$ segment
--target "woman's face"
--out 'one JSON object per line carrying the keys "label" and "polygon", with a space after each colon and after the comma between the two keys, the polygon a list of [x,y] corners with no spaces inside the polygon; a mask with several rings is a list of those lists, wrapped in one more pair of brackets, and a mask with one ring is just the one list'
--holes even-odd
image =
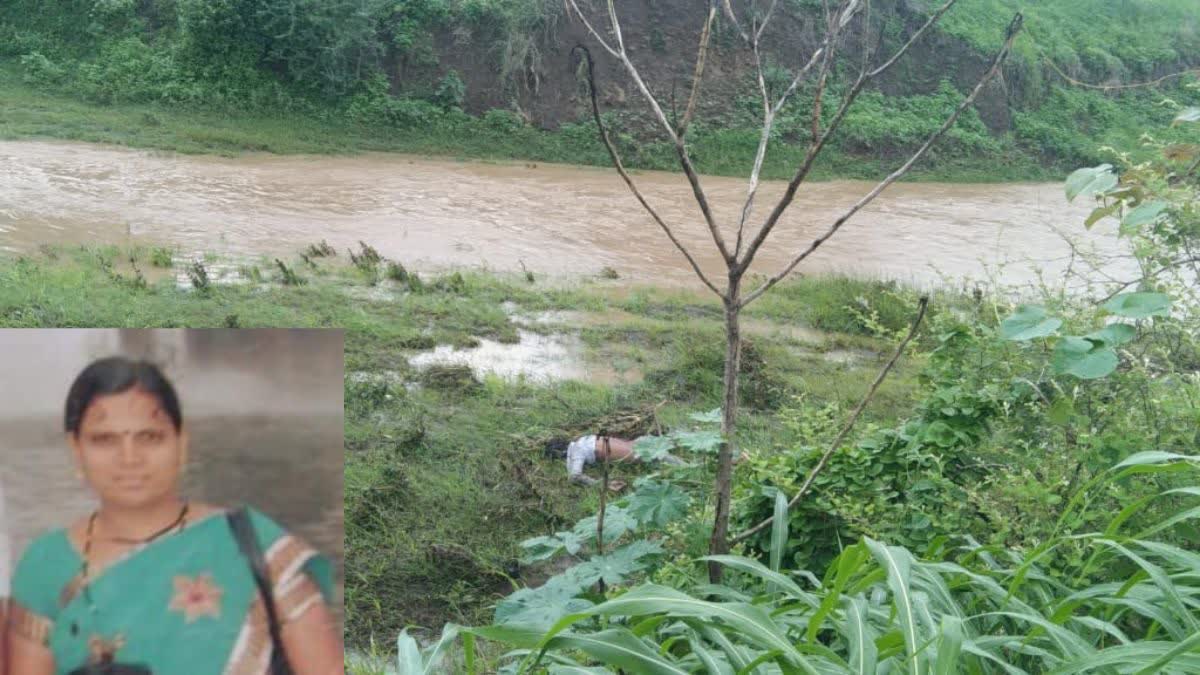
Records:
{"label": "woman's face", "polygon": [[150,506],[176,496],[180,472],[186,461],[187,434],[178,432],[156,396],[135,388],[125,392],[99,396],[93,399],[83,414],[77,435],[68,434],[68,441],[72,448],[78,467],[104,504],[125,508],[136,508]]}

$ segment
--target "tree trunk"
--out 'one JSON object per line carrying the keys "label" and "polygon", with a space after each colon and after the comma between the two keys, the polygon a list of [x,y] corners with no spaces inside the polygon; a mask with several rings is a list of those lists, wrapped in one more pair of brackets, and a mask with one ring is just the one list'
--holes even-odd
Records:
{"label": "tree trunk", "polygon": [[[722,432],[724,439],[719,454],[716,484],[717,500],[716,514],[709,550],[710,555],[720,555],[729,552],[727,539],[731,491],[732,461],[737,449],[735,435],[741,348],[739,326],[741,273],[730,273],[729,285],[725,298],[726,351],[724,367],[724,392],[722,410]],[[716,584],[721,583],[723,567],[715,562],[709,562],[709,582]]]}

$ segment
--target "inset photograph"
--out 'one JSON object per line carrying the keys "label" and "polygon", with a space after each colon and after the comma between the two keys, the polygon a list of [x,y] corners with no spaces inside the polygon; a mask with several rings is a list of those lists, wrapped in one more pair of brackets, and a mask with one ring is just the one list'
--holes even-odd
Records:
{"label": "inset photograph", "polygon": [[343,522],[343,334],[341,330],[213,330],[41,329],[0,331],[0,532],[0,594],[6,595],[7,639],[0,671],[8,675],[75,674],[335,673],[342,670]]}

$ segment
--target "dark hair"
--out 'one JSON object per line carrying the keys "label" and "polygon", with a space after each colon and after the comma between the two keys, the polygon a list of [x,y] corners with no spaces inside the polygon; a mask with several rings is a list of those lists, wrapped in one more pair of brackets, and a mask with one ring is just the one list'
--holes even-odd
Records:
{"label": "dark hair", "polygon": [[551,440],[546,443],[544,447],[543,454],[548,458],[565,458],[566,456],[568,447],[571,441],[567,439],[559,437]]}
{"label": "dark hair", "polygon": [[136,361],[122,357],[108,357],[92,362],[77,376],[68,393],[65,412],[65,429],[67,433],[78,435],[82,418],[89,405],[98,396],[121,393],[137,388],[156,397],[171,420],[176,431],[181,431],[182,414],[175,390],[157,366],[147,361]]}

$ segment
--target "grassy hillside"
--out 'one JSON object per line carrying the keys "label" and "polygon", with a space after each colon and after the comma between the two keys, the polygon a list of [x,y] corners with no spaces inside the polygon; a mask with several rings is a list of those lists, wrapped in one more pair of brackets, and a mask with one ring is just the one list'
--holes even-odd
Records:
{"label": "grassy hillside", "polygon": [[[43,136],[106,140],[192,151],[263,149],[277,152],[304,151],[327,144],[331,150],[382,149],[473,157],[498,157],[605,165],[609,161],[586,118],[545,129],[517,111],[527,100],[557,101],[572,94],[573,81],[546,79],[536,94],[517,82],[557,71],[545,53],[567,37],[567,24],[557,4],[532,0],[432,0],[378,1],[188,0],[13,0],[0,7],[0,130],[5,137]],[[959,180],[1043,178],[1105,159],[1099,145],[1132,145],[1145,128],[1161,128],[1172,112],[1161,99],[1198,104],[1200,93],[1173,80],[1165,89],[1114,94],[1070,88],[1043,61],[1046,56],[1073,77],[1102,82],[1137,80],[1179,68],[1200,53],[1200,6],[1185,0],[1062,3],[1039,0],[963,0],[945,18],[936,49],[950,49],[956,64],[971,64],[993,49],[1014,9],[1026,11],[1028,27],[1007,76],[1007,129],[989,129],[972,110],[918,169],[918,177]],[[915,54],[886,93],[868,92],[857,105],[818,173],[823,176],[876,176],[920,143],[963,95],[935,51]],[[744,175],[757,143],[757,107],[751,97],[735,96],[713,105],[693,129],[692,141],[698,165],[707,173]],[[672,149],[645,131],[645,116],[634,100],[610,110],[627,163],[638,168],[674,168]],[[807,128],[803,98],[781,118],[765,175],[785,177],[797,161]],[[217,120],[217,127],[235,127],[243,141],[205,143],[169,131],[198,119]],[[692,48],[655,34],[651,25],[648,41],[664,51],[660,58],[688,60]],[[893,3],[877,3],[890,42],[904,36]],[[319,129],[316,142],[283,142],[270,127],[292,128]],[[910,73],[932,82],[933,90],[902,91]],[[459,73],[452,66],[466,52],[476,71]]]}

